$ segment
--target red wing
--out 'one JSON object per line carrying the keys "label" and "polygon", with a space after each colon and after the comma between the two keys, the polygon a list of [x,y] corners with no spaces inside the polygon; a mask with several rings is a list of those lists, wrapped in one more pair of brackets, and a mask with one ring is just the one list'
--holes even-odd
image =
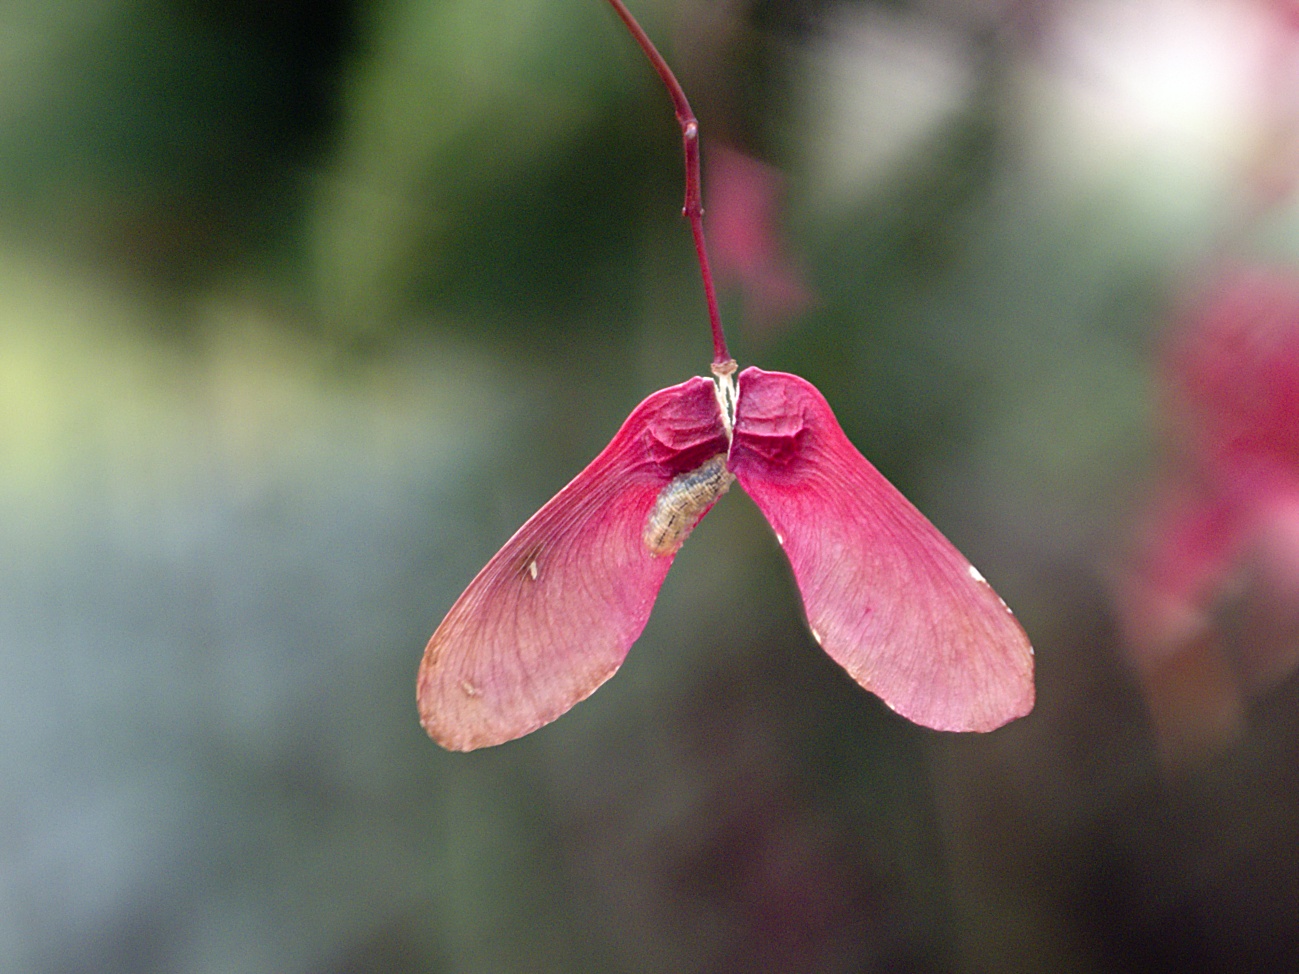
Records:
{"label": "red wing", "polygon": [[849,674],[901,715],[934,729],[988,731],[1031,711],[1034,702],[1033,657],[1027,636],[1004,603],[952,544],[867,461],[846,438],[824,398],[811,384],[796,376],[750,368],[741,373],[734,440],[728,466],[767,518],[790,560],[814,637]]}
{"label": "red wing", "polygon": [[418,673],[417,694],[421,722],[432,738],[448,749],[467,750],[515,739],[553,720],[593,692],[615,672],[644,626],[675,552],[652,554],[644,539],[647,520],[661,491],[677,475],[695,468],[728,448],[712,383],[698,377],[653,394],[639,405],[603,452],[520,529],[471,582],[431,638]]}

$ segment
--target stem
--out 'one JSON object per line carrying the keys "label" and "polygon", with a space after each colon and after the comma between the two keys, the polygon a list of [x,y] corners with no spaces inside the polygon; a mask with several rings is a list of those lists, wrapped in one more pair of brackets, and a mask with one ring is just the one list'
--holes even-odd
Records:
{"label": "stem", "polygon": [[685,165],[685,193],[683,215],[689,220],[701,274],[714,345],[714,366],[723,366],[732,361],[727,349],[706,249],[703,225],[699,146],[699,127],[681,85],[655,46],[621,0],[607,0],[648,58],[662,80],[673,103],[676,117],[682,131]]}

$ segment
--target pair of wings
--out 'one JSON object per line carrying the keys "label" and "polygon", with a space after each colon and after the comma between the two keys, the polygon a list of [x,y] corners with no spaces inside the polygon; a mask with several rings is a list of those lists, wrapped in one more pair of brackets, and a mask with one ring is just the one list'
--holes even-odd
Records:
{"label": "pair of wings", "polygon": [[[654,551],[646,540],[647,523],[665,489],[718,455],[771,524],[792,565],[813,637],[855,680],[904,717],[937,730],[989,731],[1031,710],[1034,699],[1032,651],[1023,629],[978,572],[848,441],[820,392],[798,376],[749,368],[740,374],[734,428],[728,441],[713,383],[699,377],[652,394],[635,409],[606,449],[517,532],[474,579],[431,638],[418,673],[417,696],[422,724],[433,739],[450,750],[467,750],[515,739],[557,718],[611,677],[644,627],[675,552]],[[712,497],[694,515],[695,522],[711,507]]]}

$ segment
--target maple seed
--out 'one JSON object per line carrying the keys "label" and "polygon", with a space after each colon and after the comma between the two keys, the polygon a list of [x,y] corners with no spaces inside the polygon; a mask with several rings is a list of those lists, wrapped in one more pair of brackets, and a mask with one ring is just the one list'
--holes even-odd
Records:
{"label": "maple seed", "polygon": [[697,468],[677,476],[661,491],[647,519],[643,537],[646,546],[652,555],[675,554],[703,515],[720,496],[726,492],[735,477],[725,467],[726,454],[718,454]]}
{"label": "maple seed", "polygon": [[[1026,634],[976,569],[850,443],[820,391],[798,376],[750,367],[740,374],[726,347],[704,243],[699,185],[698,125],[677,80],[621,0],[608,0],[668,87],[685,140],[686,202],[713,333],[713,382],[698,377],[654,393],[635,408],[606,448],[505,543],[452,606],[426,647],[416,683],[421,724],[433,739],[450,750],[469,750],[513,740],[554,720],[610,678],[642,631],[673,558],[696,524],[736,479],[770,524],[791,565],[813,637],[854,679],[901,715],[930,728],[955,731],[989,731],[1033,709],[1033,655]],[[703,464],[672,475],[704,456]]]}

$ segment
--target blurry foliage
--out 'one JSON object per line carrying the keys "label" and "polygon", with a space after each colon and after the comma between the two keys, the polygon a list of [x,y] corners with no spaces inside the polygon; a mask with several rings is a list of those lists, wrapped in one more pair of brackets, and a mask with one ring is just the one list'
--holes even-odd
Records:
{"label": "blurry foliage", "polygon": [[[29,971],[1122,971],[1281,970],[1276,947],[1297,944],[1294,877],[1279,872],[1295,851],[1294,686],[1262,700],[1254,734],[1197,777],[1161,782],[1135,685],[1121,665],[1104,585],[1146,455],[1147,348],[1163,288],[1212,245],[1223,214],[1220,177],[1107,149],[1062,90],[1073,75],[980,6],[802,2],[634,4],[698,98],[706,149],[714,131],[789,171],[786,231],[817,299],[803,316],[763,330],[723,294],[732,349],[742,363],[801,372],[825,392],[853,440],[971,556],[1018,611],[1040,650],[1038,712],[995,736],[954,739],[909,727],[851,684],[807,636],[782,554],[751,503],[733,490],[682,551],[645,633],[616,679],[558,723],[519,743],[467,757],[438,752],[416,723],[412,681],[424,639],[470,577],[522,521],[596,453],[644,394],[704,370],[709,347],[689,236],[680,219],[680,136],[656,79],[602,0],[386,0],[374,4],[16,0],[0,11],[0,535],[1,735],[0,956]],[[851,153],[861,133],[811,135],[819,95],[871,97],[877,114],[916,103],[900,85],[936,58],[950,60],[952,90],[885,152],[840,168],[834,195],[815,185],[821,153]],[[929,55],[862,95],[830,58],[875,56],[881,16],[903,23]]]}
{"label": "blurry foliage", "polygon": [[610,11],[584,0],[453,2],[385,6],[368,40],[370,58],[351,78],[345,96],[346,117],[336,167],[326,179],[312,215],[321,306],[344,329],[387,327],[429,301],[495,313],[498,321],[529,312],[544,314],[551,328],[569,326],[593,299],[612,311],[630,284],[626,276],[648,188],[662,189],[671,178],[670,138],[647,154],[647,131],[666,136],[669,125],[651,75],[627,70],[636,54]]}
{"label": "blurry foliage", "polygon": [[16,3],[5,5],[6,80],[0,99],[0,205],[9,227],[20,227],[73,256],[89,253],[160,284],[188,287],[210,282],[220,267],[247,258],[262,266],[292,242],[287,227],[303,196],[303,161],[320,152],[336,119],[337,84],[345,46],[353,36],[353,8],[342,2],[284,4],[104,1],[60,4]]}

